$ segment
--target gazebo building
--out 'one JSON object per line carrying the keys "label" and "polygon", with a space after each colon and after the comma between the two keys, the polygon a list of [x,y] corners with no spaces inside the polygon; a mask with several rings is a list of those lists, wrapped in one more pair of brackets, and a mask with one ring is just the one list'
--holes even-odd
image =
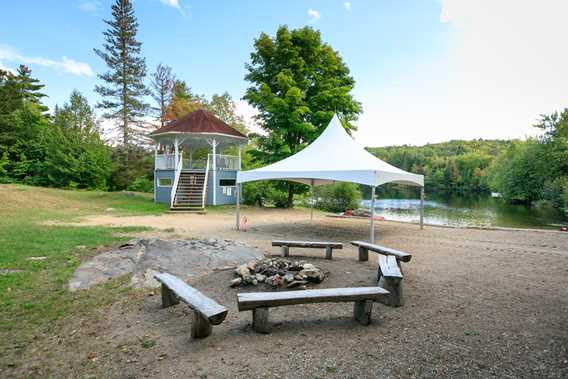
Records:
{"label": "gazebo building", "polygon": [[[236,200],[236,179],[237,173],[241,168],[241,147],[247,144],[248,140],[246,136],[205,110],[200,109],[167,124],[148,135],[155,143],[154,197],[155,202],[169,204],[172,210],[203,211],[206,205],[234,204]],[[233,154],[223,154],[229,151]]]}

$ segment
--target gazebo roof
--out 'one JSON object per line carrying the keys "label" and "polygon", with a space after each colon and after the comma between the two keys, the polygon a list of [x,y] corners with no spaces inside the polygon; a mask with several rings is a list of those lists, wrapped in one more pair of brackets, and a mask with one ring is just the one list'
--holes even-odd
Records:
{"label": "gazebo roof", "polygon": [[149,134],[151,138],[169,134],[170,135],[180,134],[215,135],[227,136],[247,140],[246,136],[221,120],[209,112],[203,109],[199,109],[186,115],[179,119],[173,121],[153,132]]}

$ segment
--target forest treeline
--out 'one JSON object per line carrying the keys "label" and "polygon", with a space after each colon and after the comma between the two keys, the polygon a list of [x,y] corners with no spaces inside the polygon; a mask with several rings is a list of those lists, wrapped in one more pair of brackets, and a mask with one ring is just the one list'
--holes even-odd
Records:
{"label": "forest treeline", "polygon": [[453,194],[480,194],[490,192],[490,170],[497,157],[511,146],[512,141],[496,140],[479,140],[469,141],[455,140],[447,142],[417,146],[404,145],[400,146],[381,147],[367,148],[370,152],[379,158],[395,166],[407,171],[424,175],[426,191]]}
{"label": "forest treeline", "polygon": [[524,140],[514,140],[510,141],[494,140],[455,141],[419,146],[394,146],[367,149],[373,154],[389,163],[408,171],[425,175],[426,190],[441,193],[463,195],[498,193],[508,202],[530,204],[541,201],[548,202],[557,209],[568,208],[568,108],[563,111],[541,116],[535,127],[542,131],[541,136]]}

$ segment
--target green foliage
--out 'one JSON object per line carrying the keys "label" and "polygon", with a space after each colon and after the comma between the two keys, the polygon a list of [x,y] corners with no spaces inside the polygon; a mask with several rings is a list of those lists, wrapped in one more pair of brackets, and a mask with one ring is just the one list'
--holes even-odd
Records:
{"label": "green foliage", "polygon": [[130,191],[141,192],[152,193],[154,189],[153,186],[154,186],[153,179],[149,178],[146,176],[140,176],[136,178],[128,185],[127,189]]}
{"label": "green foliage", "polygon": [[144,96],[150,94],[143,82],[146,75],[146,69],[145,58],[141,56],[141,43],[136,38],[138,26],[131,0],[116,0],[112,7],[112,20],[104,20],[109,28],[103,33],[105,42],[102,49],[94,49],[95,53],[103,60],[110,70],[98,76],[104,84],[95,86],[95,91],[101,95],[103,99],[97,106],[105,111],[104,117],[117,121],[121,133],[123,146],[129,147],[140,139],[143,130],[141,118],[146,115],[149,106],[144,101]]}
{"label": "green foliage", "polygon": [[425,186],[428,191],[457,194],[476,194],[489,192],[489,184],[488,175],[489,169],[496,157],[510,145],[510,141],[490,140],[475,140],[471,141],[453,141],[422,146],[396,146],[367,149],[373,154],[379,158],[401,169],[425,176]]}
{"label": "green foliage", "polygon": [[546,173],[543,171],[545,168],[542,161],[542,146],[537,142],[533,140],[526,140],[528,141],[514,143],[511,147],[500,156],[492,169],[491,178],[491,187],[502,195],[507,201],[529,203],[539,199]]}
{"label": "green foliage", "polygon": [[[361,104],[350,95],[355,83],[340,55],[327,44],[322,42],[320,33],[309,27],[292,30],[285,26],[280,26],[274,39],[263,32],[255,42],[255,50],[251,55],[250,63],[246,64],[247,72],[245,79],[252,84],[246,91],[244,98],[259,111],[258,120],[266,135],[252,135],[257,147],[252,153],[257,161],[265,163],[276,162],[296,153],[315,140],[328,124],[334,113],[338,114],[345,128],[349,131],[354,128],[352,123],[362,111]],[[286,206],[293,207],[293,194],[307,191],[307,186],[287,182],[279,185],[288,192]]]}
{"label": "green foliage", "polygon": [[538,139],[532,139],[514,144],[498,158],[492,170],[491,179],[492,188],[502,193],[503,197],[508,201],[529,203],[541,200],[548,200],[556,209],[568,208],[568,108],[559,114],[556,112],[548,116],[542,116],[539,122],[536,126],[544,131],[544,135]]}
{"label": "green foliage", "polygon": [[349,209],[355,209],[359,207],[361,196],[358,185],[351,183],[339,183],[315,187],[314,194],[316,201],[315,207],[334,212],[342,212]]}
{"label": "green foliage", "polygon": [[236,105],[234,101],[227,91],[220,95],[216,94],[212,95],[211,101],[206,104],[207,109],[216,116],[223,121],[237,130],[246,135],[248,134],[248,130],[242,116],[237,112]]}

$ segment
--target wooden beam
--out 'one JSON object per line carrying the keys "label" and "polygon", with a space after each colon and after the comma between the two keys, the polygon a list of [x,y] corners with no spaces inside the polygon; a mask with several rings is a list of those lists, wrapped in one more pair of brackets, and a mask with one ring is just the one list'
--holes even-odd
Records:
{"label": "wooden beam", "polygon": [[378,253],[386,255],[392,255],[396,257],[400,261],[405,262],[409,262],[413,256],[411,254],[393,249],[384,246],[373,244],[367,242],[361,241],[352,241],[351,244],[360,248],[362,247],[368,250]]}
{"label": "wooden beam", "polygon": [[272,241],[272,246],[286,246],[290,247],[309,248],[323,248],[330,247],[336,249],[342,249],[344,244],[336,242],[316,241],[292,241],[280,240]]}
{"label": "wooden beam", "polygon": [[313,290],[293,291],[264,292],[248,293],[240,293],[237,295],[239,311],[243,311],[261,308],[290,305],[299,304],[329,302],[345,302],[365,300],[379,300],[388,295],[388,291],[380,287],[357,287],[353,288],[337,288]]}
{"label": "wooden beam", "polygon": [[363,301],[354,301],[354,319],[362,325],[366,326],[371,323],[371,318],[373,302],[372,300],[367,300]]}
{"label": "wooden beam", "polygon": [[176,294],[179,299],[190,306],[195,311],[201,314],[202,317],[208,320],[211,324],[216,325],[220,324],[225,318],[228,311],[227,309],[208,297],[204,295],[198,290],[193,288],[180,279],[168,273],[160,273],[153,275],[157,280]]}

